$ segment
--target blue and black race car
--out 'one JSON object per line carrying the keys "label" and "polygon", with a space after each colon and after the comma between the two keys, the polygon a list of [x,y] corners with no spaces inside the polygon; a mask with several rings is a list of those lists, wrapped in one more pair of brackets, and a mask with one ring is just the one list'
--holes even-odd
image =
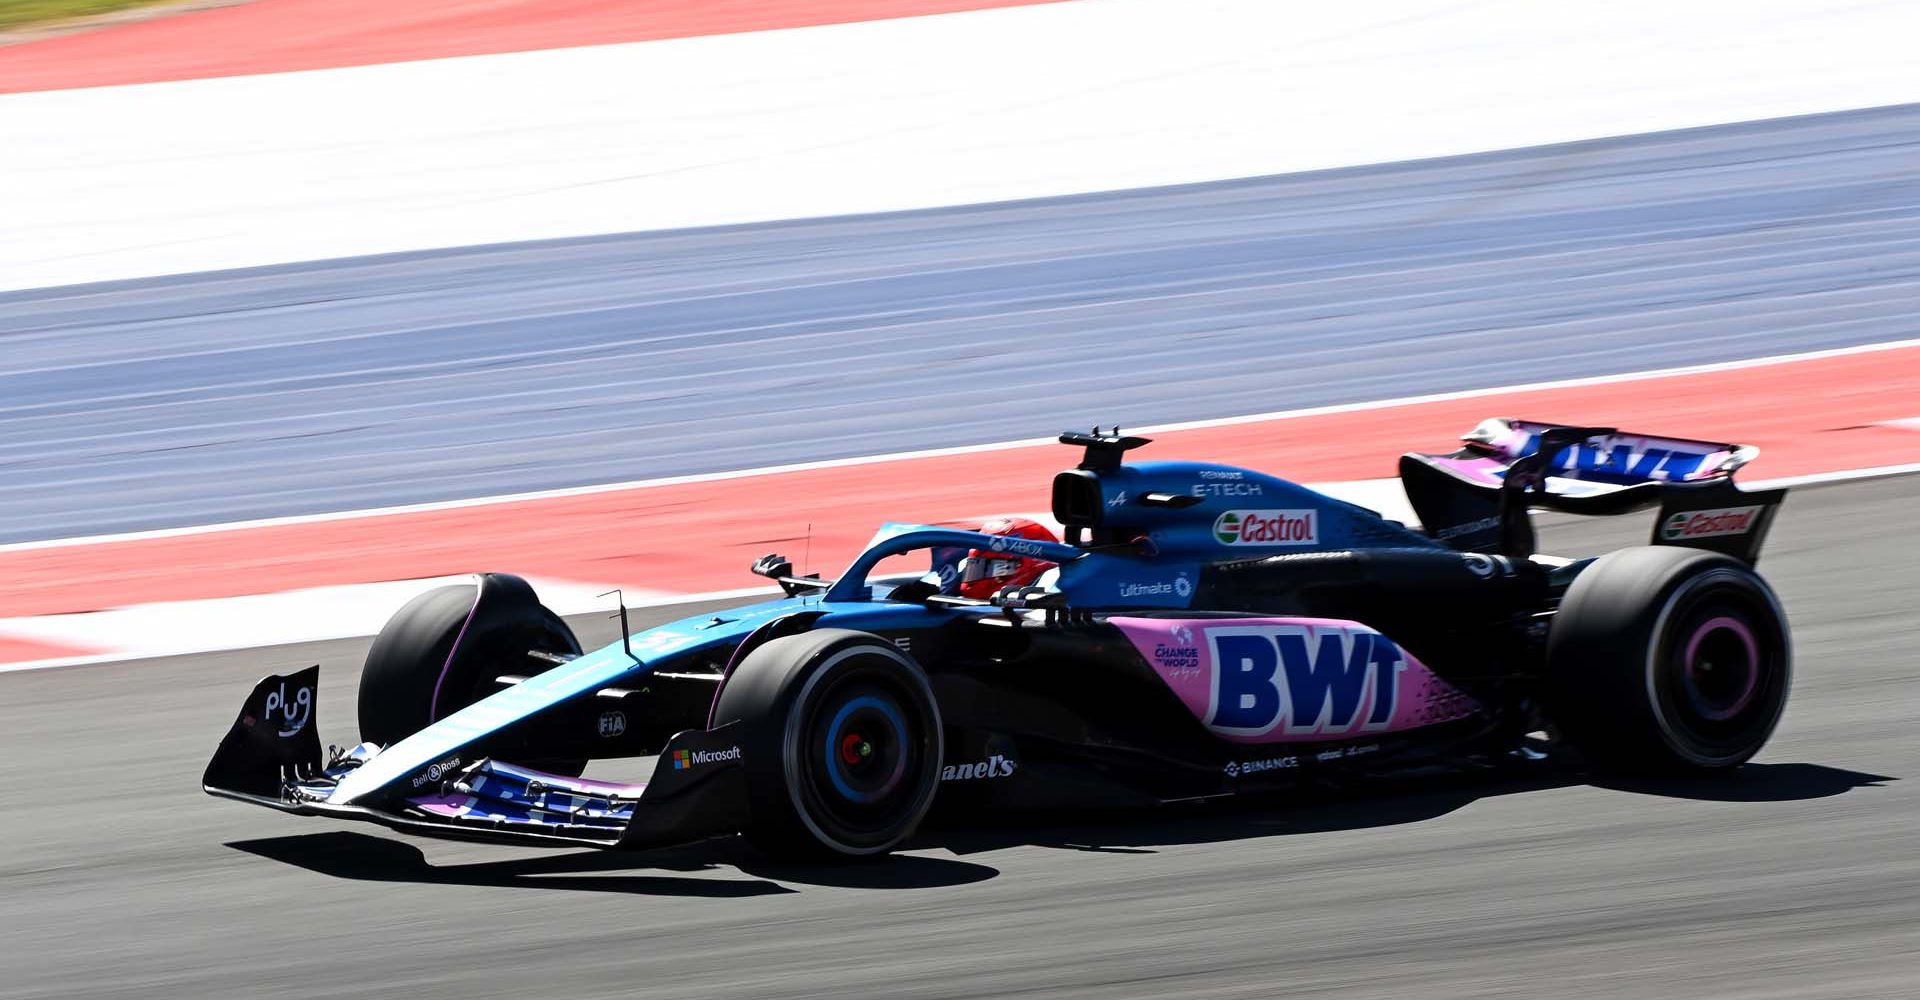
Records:
{"label": "blue and black race car", "polygon": [[[260,681],[206,768],[205,791],[296,813],[364,819],[427,834],[638,849],[739,832],[775,855],[830,857],[884,853],[909,836],[936,803],[973,809],[1164,803],[1274,790],[1298,781],[1504,756],[1526,746],[1580,758],[1591,768],[1662,772],[1732,768],[1752,757],[1770,735],[1788,697],[1791,646],[1781,605],[1752,566],[1785,490],[1741,491],[1731,480],[1754,448],[1511,420],[1485,421],[1454,455],[1404,455],[1400,475],[1419,529],[1276,477],[1220,464],[1123,461],[1145,439],[1098,431],[1061,435],[1082,457],[1051,484],[1062,542],[934,526],[889,524],[837,579],[799,577],[776,555],[754,565],[787,596],[649,629],[589,653],[519,577],[492,573],[420,596],[395,614],[371,647],[359,690],[360,745],[323,756],[315,726],[319,667]],[[1607,514],[1659,508],[1650,544],[1577,561],[1536,553],[1530,510]],[[985,557],[1048,562],[1047,576],[977,598],[955,588],[964,560]],[[657,756],[644,785],[580,778],[590,759]]]}

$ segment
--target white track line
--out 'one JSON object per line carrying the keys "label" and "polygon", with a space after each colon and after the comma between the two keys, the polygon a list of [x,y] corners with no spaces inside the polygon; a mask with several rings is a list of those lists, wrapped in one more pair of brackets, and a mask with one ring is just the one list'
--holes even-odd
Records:
{"label": "white track line", "polygon": [[[1028,439],[786,464],[720,472],[665,477],[434,502],[79,537],[0,544],[0,553],[189,536],[209,533],[402,515],[743,478],[918,459],[971,454],[1055,444],[1053,437]],[[1519,393],[1695,375],[1919,347],[1920,337],[1903,340],[1696,365],[1493,387],[1163,424],[1127,429],[1136,434],[1164,433]]]}
{"label": "white track line", "polygon": [[1920,463],[1907,463],[1812,474],[1744,482],[1742,486],[1748,489],[1764,489],[1834,483],[1920,473]]}

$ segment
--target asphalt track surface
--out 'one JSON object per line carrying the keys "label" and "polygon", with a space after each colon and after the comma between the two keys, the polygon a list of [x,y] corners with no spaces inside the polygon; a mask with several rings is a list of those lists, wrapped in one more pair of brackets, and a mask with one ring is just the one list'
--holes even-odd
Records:
{"label": "asphalt track surface", "polygon": [[1907,338],[1920,266],[1920,172],[1914,171],[1920,105],[1447,159],[1194,186],[910,213],[491,247],[0,294],[0,542],[382,506],[1040,436],[1096,421],[1139,425],[1728,360]]}
{"label": "asphalt track surface", "polygon": [[[0,675],[0,844],[0,997],[305,996],[989,997],[1542,996],[1748,998],[1913,996],[1920,982],[1920,754],[1911,735],[1917,681],[1912,596],[1920,550],[1909,525],[1920,479],[1897,478],[1806,488],[1789,498],[1762,565],[1788,606],[1798,646],[1797,683],[1780,731],[1756,764],[1721,782],[1601,788],[1553,770],[1506,782],[1445,781],[1409,793],[1317,798],[1303,804],[1139,814],[1126,819],[926,832],[906,854],[869,864],[818,869],[767,866],[732,839],[647,855],[541,851],[403,838],[374,827],[289,817],[200,795],[198,773],[254,678],[319,661],[322,737],[347,743],[363,641],[341,641],[169,660]],[[1545,536],[1554,550],[1577,554],[1635,541],[1645,524],[1634,518],[1552,525]],[[589,643],[612,638],[606,621],[576,622]]]}

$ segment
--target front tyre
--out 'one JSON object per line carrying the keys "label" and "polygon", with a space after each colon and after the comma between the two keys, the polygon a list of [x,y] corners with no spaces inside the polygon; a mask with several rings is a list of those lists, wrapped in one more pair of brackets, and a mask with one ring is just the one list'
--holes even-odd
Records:
{"label": "front tyre", "polygon": [[1791,648],[1784,613],[1769,586],[1748,566],[1725,555],[1685,548],[1653,546],[1621,550],[1598,559],[1575,579],[1553,620],[1548,642],[1547,711],[1573,746],[1602,769],[1638,772],[1719,769],[1743,764],[1764,746],[1785,707],[1791,676]]}
{"label": "front tyre", "polygon": [[714,725],[742,722],[744,761],[753,813],[747,836],[763,852],[782,858],[834,859],[886,853],[912,834],[929,808],[938,785],[943,749],[939,710],[923,671],[895,646],[866,633],[827,629],[769,640],[749,653],[722,687],[713,715]]}
{"label": "front tyre", "polygon": [[[388,746],[500,689],[495,680],[500,674],[533,672],[530,650],[578,656],[581,647],[565,623],[542,604],[525,580],[506,574],[480,574],[476,585],[443,586],[421,594],[397,611],[374,639],[363,668],[358,695],[358,720],[361,739]],[[584,761],[548,762],[550,769],[579,774]]]}

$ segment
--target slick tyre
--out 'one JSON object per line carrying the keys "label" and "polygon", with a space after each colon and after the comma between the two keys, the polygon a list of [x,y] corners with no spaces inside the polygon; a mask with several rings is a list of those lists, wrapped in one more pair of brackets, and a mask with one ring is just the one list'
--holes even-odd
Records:
{"label": "slick tyre", "polygon": [[769,640],[749,653],[723,685],[713,715],[715,725],[739,721],[752,814],[747,836],[758,849],[774,857],[801,860],[833,860],[885,853],[912,834],[930,807],[938,784],[943,752],[941,721],[931,688],[921,668],[894,646],[867,633],[827,629]]}
{"label": "slick tyre", "polygon": [[1569,742],[1598,769],[1652,775],[1734,767],[1750,759],[1770,737],[1785,706],[1791,679],[1790,640],[1784,614],[1770,587],[1748,566],[1725,555],[1686,548],[1654,546],[1620,550],[1600,558],[1576,577],[1553,620],[1548,641],[1547,711]]}
{"label": "slick tyre", "polygon": [[[456,585],[437,588],[414,598],[393,615],[376,637],[366,659],[358,691],[358,718],[361,740],[390,745],[500,689],[494,679],[503,673],[536,673],[539,666],[529,658],[529,651],[579,654],[579,644],[565,623],[539,602],[531,587],[518,577],[502,574],[481,574],[478,585]],[[528,761],[546,769],[579,774],[584,761]]]}

